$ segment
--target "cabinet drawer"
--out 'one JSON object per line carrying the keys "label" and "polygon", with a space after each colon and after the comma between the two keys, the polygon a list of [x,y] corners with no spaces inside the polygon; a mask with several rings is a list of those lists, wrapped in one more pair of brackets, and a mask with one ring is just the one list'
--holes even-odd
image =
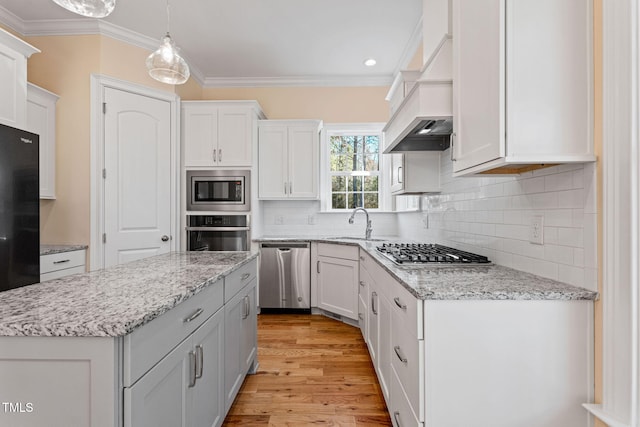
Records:
{"label": "cabinet drawer", "polygon": [[392,327],[391,340],[391,363],[408,397],[408,399],[414,412],[419,419],[423,419],[424,415],[424,349],[422,345],[424,341],[416,339],[404,326],[403,319],[399,313],[393,312],[391,318]]}
{"label": "cabinet drawer", "polygon": [[78,266],[61,270],[51,271],[53,272],[45,273],[40,275],[40,282],[42,282],[59,278],[75,274],[85,273],[85,265],[80,265],[82,266]]}
{"label": "cabinet drawer", "polygon": [[241,289],[252,281],[257,275],[257,260],[255,259],[244,265],[224,278],[224,301],[225,303],[231,300]]}
{"label": "cabinet drawer", "polygon": [[223,304],[223,285],[222,280],[218,280],[196,295],[181,303],[167,312],[124,337],[124,386],[128,387],[152,367],[220,308]]}
{"label": "cabinet drawer", "polygon": [[334,244],[318,243],[318,255],[331,257],[343,259],[356,260],[356,262],[359,258],[359,247],[357,246]]}
{"label": "cabinet drawer", "polygon": [[75,251],[65,252],[40,256],[40,273],[44,274],[56,271],[85,265],[85,250],[79,250]]}
{"label": "cabinet drawer", "polygon": [[391,394],[392,398],[390,407],[389,408],[389,413],[394,427],[423,427],[424,423],[419,421],[411,408],[407,395],[400,384],[398,377],[392,368],[391,381]]}
{"label": "cabinet drawer", "polygon": [[391,278],[391,286],[389,287],[388,294],[393,312],[399,316],[399,321],[402,328],[410,331],[413,336],[418,339],[423,339],[423,301],[418,299],[413,295],[399,283]]}

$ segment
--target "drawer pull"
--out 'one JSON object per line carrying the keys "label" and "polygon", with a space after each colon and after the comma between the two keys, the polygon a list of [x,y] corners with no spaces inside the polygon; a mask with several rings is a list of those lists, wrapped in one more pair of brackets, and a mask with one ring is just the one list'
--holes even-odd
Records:
{"label": "drawer pull", "polygon": [[189,382],[188,387],[191,388],[195,386],[197,376],[196,375],[196,366],[197,362],[196,359],[196,355],[193,351],[189,352],[189,364],[190,362],[189,369]]}
{"label": "drawer pull", "polygon": [[194,320],[201,315],[204,310],[202,308],[198,308],[194,313],[183,321],[184,323],[188,323]]}
{"label": "drawer pull", "polygon": [[408,363],[408,359],[402,354],[400,346],[396,346],[395,345],[394,350],[399,360],[403,363]]}
{"label": "drawer pull", "polygon": [[243,281],[249,278],[252,275],[249,273],[244,273],[241,277],[241,281]]}
{"label": "drawer pull", "polygon": [[364,321],[364,315],[361,313],[358,314],[359,319]]}
{"label": "drawer pull", "polygon": [[400,420],[400,413],[397,411],[395,411],[394,414],[394,419],[398,427],[402,427],[402,424]]}
{"label": "drawer pull", "polygon": [[360,286],[364,287],[365,286],[365,282],[361,280],[359,282]]}
{"label": "drawer pull", "polygon": [[203,349],[202,345],[197,345],[196,348],[196,361],[195,378],[198,379],[202,378],[203,370],[203,361],[204,363],[203,354]]}
{"label": "drawer pull", "polygon": [[403,310],[406,310],[407,308],[406,304],[403,304],[400,299],[399,297],[395,297],[394,300],[395,304],[400,308]]}
{"label": "drawer pull", "polygon": [[61,264],[70,262],[70,259],[66,259],[64,260],[54,261],[53,264]]}

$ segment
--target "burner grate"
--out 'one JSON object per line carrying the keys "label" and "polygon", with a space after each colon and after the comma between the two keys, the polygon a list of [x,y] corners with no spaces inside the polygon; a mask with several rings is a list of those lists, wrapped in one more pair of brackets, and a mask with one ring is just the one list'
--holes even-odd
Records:
{"label": "burner grate", "polygon": [[445,264],[486,264],[491,262],[487,257],[436,244],[414,243],[386,243],[377,247],[377,250],[398,264],[424,264],[428,263]]}

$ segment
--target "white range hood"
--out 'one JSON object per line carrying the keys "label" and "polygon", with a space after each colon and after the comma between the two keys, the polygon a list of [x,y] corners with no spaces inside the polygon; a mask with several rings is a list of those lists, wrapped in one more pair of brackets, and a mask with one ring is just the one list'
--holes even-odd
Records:
{"label": "white range hood", "polygon": [[453,113],[452,100],[452,40],[450,35],[445,35],[432,57],[426,62],[420,77],[406,95],[383,130],[384,138],[384,153],[411,151],[441,151],[449,147],[449,140],[452,130],[452,117]]}

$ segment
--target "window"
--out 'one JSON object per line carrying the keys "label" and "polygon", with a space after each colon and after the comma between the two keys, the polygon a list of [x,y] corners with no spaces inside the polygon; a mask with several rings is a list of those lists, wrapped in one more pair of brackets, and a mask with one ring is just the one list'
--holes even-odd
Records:
{"label": "window", "polygon": [[381,208],[380,149],[381,136],[380,132],[333,131],[327,130],[325,142],[328,146],[329,192],[328,208],[332,210],[344,210],[362,207],[369,209],[377,209]]}

